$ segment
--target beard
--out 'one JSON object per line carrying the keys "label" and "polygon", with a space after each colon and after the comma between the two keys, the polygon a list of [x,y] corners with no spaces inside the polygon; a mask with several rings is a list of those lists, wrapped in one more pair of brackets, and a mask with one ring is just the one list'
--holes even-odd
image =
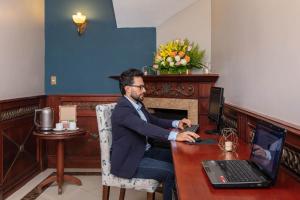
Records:
{"label": "beard", "polygon": [[133,93],[132,95],[131,93],[131,98],[139,102],[142,102],[144,99],[144,94],[136,95],[138,94]]}

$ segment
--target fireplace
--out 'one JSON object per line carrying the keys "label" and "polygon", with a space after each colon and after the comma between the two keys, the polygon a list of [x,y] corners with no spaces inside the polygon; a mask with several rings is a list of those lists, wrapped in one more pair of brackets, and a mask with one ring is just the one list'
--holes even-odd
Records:
{"label": "fireplace", "polygon": [[[149,75],[143,77],[145,84],[146,90],[146,94],[144,102],[146,107],[148,108],[167,109],[184,110],[187,112],[187,117],[193,122],[191,123],[199,124],[203,127],[209,124],[208,118],[207,117],[210,92],[210,88],[215,85],[215,83],[219,77],[218,74],[199,74],[195,75],[161,75],[157,76]],[[119,81],[119,76],[112,76],[109,77]]]}
{"label": "fireplace", "polygon": [[177,118],[172,118],[174,119],[179,119],[176,117],[185,117],[189,118],[192,122],[193,124],[197,124],[198,122],[198,100],[192,99],[186,99],[166,98],[161,98],[145,97],[145,98],[143,102],[145,106],[149,111],[151,113],[155,112],[155,111],[164,115],[170,114],[169,116],[171,120],[172,114]]}

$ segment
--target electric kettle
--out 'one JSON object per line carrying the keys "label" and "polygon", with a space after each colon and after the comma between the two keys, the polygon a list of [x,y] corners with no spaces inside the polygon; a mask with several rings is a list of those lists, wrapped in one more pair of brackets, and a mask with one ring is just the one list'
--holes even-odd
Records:
{"label": "electric kettle", "polygon": [[[54,118],[53,109],[49,107],[47,107],[40,109],[36,109],[35,111],[34,122],[37,127],[42,130],[51,130],[53,127]],[[38,122],[37,119],[37,118],[39,118]]]}

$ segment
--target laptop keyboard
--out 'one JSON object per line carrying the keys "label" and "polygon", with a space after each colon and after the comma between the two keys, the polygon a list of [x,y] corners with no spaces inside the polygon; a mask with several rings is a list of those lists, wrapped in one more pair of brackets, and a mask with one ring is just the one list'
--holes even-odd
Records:
{"label": "laptop keyboard", "polygon": [[225,161],[216,161],[225,173],[225,178],[226,178],[228,182],[248,182],[259,181],[261,180],[259,176],[254,173],[251,169],[251,166],[246,162],[248,161],[234,160],[230,160]]}

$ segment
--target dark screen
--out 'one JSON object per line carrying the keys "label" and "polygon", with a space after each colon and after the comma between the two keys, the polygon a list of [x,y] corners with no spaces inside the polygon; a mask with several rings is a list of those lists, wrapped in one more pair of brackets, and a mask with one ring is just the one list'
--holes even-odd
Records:
{"label": "dark screen", "polygon": [[285,135],[285,130],[277,127],[272,128],[266,126],[260,125],[258,125],[255,132],[255,135],[250,159],[262,170],[267,174],[270,178],[275,179],[277,174],[278,168],[280,163],[281,153],[284,141]]}
{"label": "dark screen", "polygon": [[212,87],[211,90],[209,103],[209,107],[208,116],[209,118],[217,123],[219,123],[220,117],[222,113],[221,114],[221,109],[223,105],[223,90],[225,89],[218,87]]}

